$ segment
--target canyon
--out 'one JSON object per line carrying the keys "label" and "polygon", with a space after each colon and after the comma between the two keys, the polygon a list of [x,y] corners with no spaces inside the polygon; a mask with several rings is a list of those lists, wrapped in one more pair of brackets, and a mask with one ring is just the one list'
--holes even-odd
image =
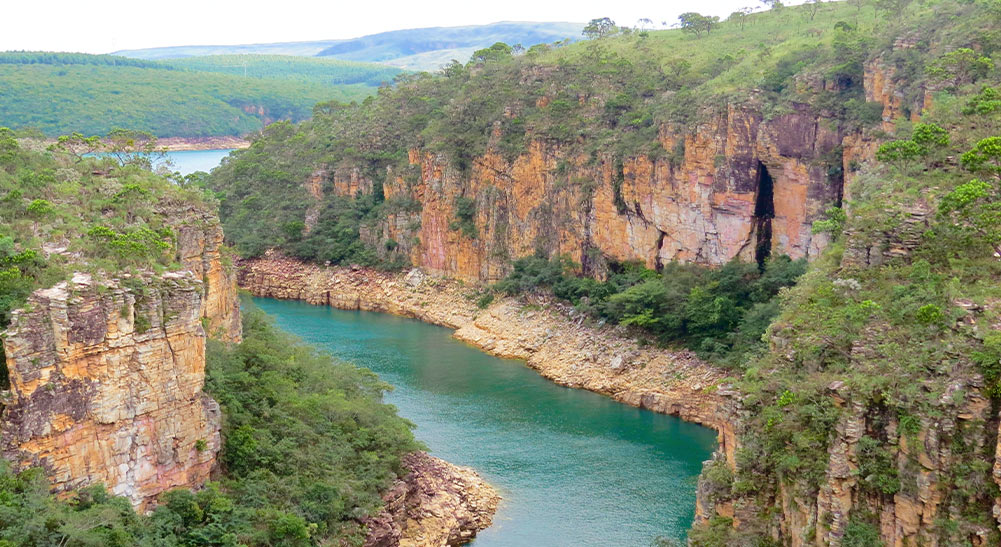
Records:
{"label": "canyon", "polygon": [[476,288],[457,280],[432,276],[415,269],[406,274],[355,268],[324,267],[284,257],[273,251],[260,258],[240,261],[239,285],[255,296],[301,301],[320,306],[395,314],[454,329],[454,337],[495,356],[522,360],[546,378],[564,386],[591,390],[629,405],[671,415],[717,430],[720,454],[730,462],[734,462],[736,443],[734,424],[738,413],[737,394],[730,389],[725,372],[702,361],[688,350],[668,351],[643,343],[624,327],[597,324],[591,319],[551,299],[526,303],[514,298],[501,299],[480,310],[476,305]]}
{"label": "canyon", "polygon": [[[399,314],[456,329],[454,336],[494,355],[517,358],[558,384],[600,392],[624,403],[674,415],[718,430],[720,450],[707,469],[720,464],[739,473],[742,438],[749,436],[747,411],[725,372],[688,353],[642,346],[628,330],[602,325],[554,299],[536,295],[525,301],[501,299],[481,310],[475,305],[482,285],[505,277],[514,259],[535,254],[569,256],[587,276],[604,278],[611,263],[636,261],[654,270],[671,261],[720,265],[734,258],[760,262],[775,253],[816,260],[831,243],[828,234],[811,230],[828,208],[848,203],[853,185],[880,144],[876,132],[893,130],[901,118],[916,122],[931,103],[931,90],[905,94],[892,61],[879,57],[865,63],[863,85],[867,101],[881,105],[879,130],[860,131],[841,126],[806,108],[765,115],[754,94],[688,132],[661,127],[657,155],[583,156],[550,141],[532,140],[514,155],[503,155],[493,144],[464,170],[433,150],[411,147],[406,167],[390,168],[381,184],[352,162],[316,166],[304,183],[306,233],[314,229],[325,199],[369,195],[381,188],[391,209],[377,223],[361,225],[361,239],[382,258],[400,256],[417,268],[406,275],[306,264],[272,253],[241,263],[240,284],[256,295],[337,307]],[[819,490],[796,478],[749,493],[720,492],[704,474],[698,489],[697,526],[724,521],[736,531],[751,530],[787,545],[840,545],[857,515],[873,514],[878,535],[887,545],[948,544],[940,523],[962,511],[944,490],[972,453],[990,455],[990,461],[1001,461],[996,409],[980,393],[983,377],[957,371],[933,416],[923,416],[902,435],[899,418],[840,382],[830,381],[825,395],[841,416],[832,428]],[[900,228],[863,236],[847,232],[842,268],[876,267],[908,255],[929,225],[930,209],[919,202],[902,210]],[[866,465],[862,438],[878,439],[890,467],[909,485],[889,494],[873,492],[859,474]],[[993,515],[964,526],[960,534],[973,545],[987,545],[995,535],[1001,514],[996,504]],[[860,369],[873,358],[878,332],[864,334],[851,348],[851,361]],[[780,323],[769,341],[772,352],[780,356],[789,343]],[[819,89],[837,88],[839,81],[798,82]],[[895,52],[915,48],[913,41],[897,40]],[[948,445],[961,436],[966,444],[960,452]],[[1001,468],[995,463],[993,481],[1000,482]],[[492,143],[504,137],[495,127]]]}
{"label": "canyon", "polygon": [[[54,492],[67,492],[103,483],[111,494],[125,497],[140,511],[151,511],[164,491],[180,488],[198,488],[218,474],[222,416],[218,403],[204,392],[207,337],[234,344],[241,341],[241,320],[235,270],[216,215],[196,208],[166,204],[163,214],[170,218],[176,234],[177,260],[184,269],[162,273],[144,272],[106,276],[77,272],[71,279],[32,293],[23,309],[16,311],[3,339],[10,389],[4,392],[0,452],[17,469],[44,468]],[[404,456],[405,475],[393,483],[384,495],[385,509],[361,523],[369,528],[366,546],[464,544],[489,524],[501,497],[473,471],[418,452]]]}

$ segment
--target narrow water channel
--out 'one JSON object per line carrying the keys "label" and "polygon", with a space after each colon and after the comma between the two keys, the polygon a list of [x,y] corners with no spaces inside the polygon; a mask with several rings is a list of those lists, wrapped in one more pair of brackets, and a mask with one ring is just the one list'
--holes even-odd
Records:
{"label": "narrow water channel", "polygon": [[450,330],[399,317],[375,313],[344,311],[293,302],[257,298],[254,303],[275,318],[278,325],[337,357],[371,369],[396,388],[386,399],[399,408],[400,414],[417,424],[416,436],[430,447],[431,453],[456,464],[470,466],[501,491],[504,500],[492,526],[475,539],[474,546],[648,546],[658,537],[682,539],[694,516],[696,478],[703,461],[709,458],[715,444],[714,431],[670,417],[631,407],[593,393],[560,387],[545,379],[519,361],[497,359],[451,338]]}

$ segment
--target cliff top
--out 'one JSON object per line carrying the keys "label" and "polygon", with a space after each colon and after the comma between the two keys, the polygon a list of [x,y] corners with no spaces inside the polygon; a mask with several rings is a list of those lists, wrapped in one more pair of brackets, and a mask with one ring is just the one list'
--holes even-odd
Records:
{"label": "cliff top", "polygon": [[20,143],[8,129],[0,128],[0,287],[0,329],[7,325],[12,313],[34,288],[51,286],[76,271],[111,274],[138,269],[168,270],[180,268],[179,228],[186,225],[217,225],[213,200],[183,180],[173,180],[154,174],[144,167],[142,154],[136,154],[135,143],[121,147],[116,157],[98,158],[85,156],[81,142],[64,142],[45,149],[40,144],[27,141]]}

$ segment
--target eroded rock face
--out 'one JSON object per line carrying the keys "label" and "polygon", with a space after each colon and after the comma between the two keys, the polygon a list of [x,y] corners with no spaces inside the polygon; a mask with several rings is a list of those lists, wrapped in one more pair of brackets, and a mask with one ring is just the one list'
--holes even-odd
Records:
{"label": "eroded rock face", "polygon": [[[733,106],[692,131],[661,128],[659,154],[626,157],[577,155],[559,145],[535,140],[518,156],[510,159],[492,150],[474,160],[469,171],[458,171],[445,157],[419,148],[409,151],[409,172],[388,174],[382,188],[387,200],[413,204],[390,214],[376,229],[365,228],[361,236],[379,253],[405,253],[412,264],[430,272],[470,280],[497,280],[509,271],[511,259],[534,254],[539,248],[551,254],[569,255],[589,273],[602,274],[605,259],[641,262],[652,268],[674,260],[718,265],[737,257],[752,261],[761,253],[787,254],[795,258],[816,256],[828,243],[826,234],[813,234],[810,228],[828,206],[840,204],[843,166],[842,146],[849,135],[804,107],[766,120],[753,96],[745,106]],[[321,186],[340,196],[372,192],[373,184],[345,166],[316,172],[306,183],[314,200],[323,194],[313,190]],[[475,236],[456,228],[458,199],[473,200]]]}
{"label": "eroded rock face", "polygon": [[11,387],[9,404],[4,407],[0,446],[3,456],[19,468],[41,466],[47,471],[55,491],[63,491],[103,482],[113,494],[125,496],[138,508],[147,508],[160,493],[171,488],[200,485],[208,478],[220,445],[220,414],[218,405],[203,392],[206,336],[202,327],[203,283],[188,271],[141,279],[100,282],[82,274],[32,295],[25,308],[16,312],[4,340]]}
{"label": "eroded rock face", "polygon": [[223,243],[223,232],[217,216],[195,211],[185,214],[173,212],[173,224],[177,234],[177,246],[178,258],[182,265],[202,281],[202,293],[200,315],[206,319],[209,337],[231,342],[239,342],[241,338],[241,326],[235,267],[231,262]]}
{"label": "eroded rock face", "polygon": [[364,522],[369,530],[365,547],[436,547],[461,545],[473,539],[478,532],[488,527],[500,501],[500,496],[471,469],[456,466],[422,452],[414,452],[403,457],[403,464],[410,472],[391,487],[383,496],[385,507],[383,511]]}

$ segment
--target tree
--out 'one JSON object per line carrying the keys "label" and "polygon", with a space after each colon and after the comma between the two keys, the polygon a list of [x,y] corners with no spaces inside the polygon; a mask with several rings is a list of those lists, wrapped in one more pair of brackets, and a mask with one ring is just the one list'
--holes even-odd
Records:
{"label": "tree", "polygon": [[599,39],[614,34],[617,29],[614,21],[607,17],[592,19],[584,28],[582,33],[585,38],[592,39]]}
{"label": "tree", "polygon": [[914,128],[911,140],[924,148],[928,153],[934,148],[944,148],[948,146],[950,141],[948,133],[946,130],[935,124],[931,123],[917,123]]}
{"label": "tree", "polygon": [[994,88],[988,86],[984,86],[979,93],[971,98],[964,107],[962,111],[964,115],[971,115],[975,114],[982,115],[986,115],[1001,111],[1001,92]]}
{"label": "tree", "polygon": [[637,22],[637,27],[644,30],[651,29],[654,25],[653,21],[649,18],[640,18]]}
{"label": "tree", "polygon": [[497,42],[490,47],[475,51],[472,57],[472,61],[476,63],[482,63],[490,61],[501,61],[510,58],[513,50],[510,46],[502,42]]}
{"label": "tree", "polygon": [[994,63],[989,57],[980,55],[970,48],[960,48],[942,56],[926,68],[927,74],[934,79],[946,82],[950,82],[953,87],[973,82],[987,75],[994,67]]}
{"label": "tree", "polygon": [[876,153],[876,159],[882,162],[894,164],[899,170],[903,171],[909,166],[911,162],[923,156],[926,152],[924,148],[920,145],[911,140],[896,140],[881,144]]}
{"label": "tree", "polygon": [[819,12],[820,6],[823,0],[805,0],[808,7],[808,14],[811,21],[815,19],[816,14]]}
{"label": "tree", "polygon": [[754,10],[749,7],[744,7],[730,14],[730,15],[727,19],[727,21],[738,25],[741,31],[743,31],[749,14]]}
{"label": "tree", "polygon": [[695,12],[687,12],[680,15],[678,19],[681,27],[683,31],[695,34],[698,38],[703,32],[708,35],[711,31],[719,23],[719,17],[715,16],[705,16]]}
{"label": "tree", "polygon": [[961,156],[960,163],[966,169],[972,172],[991,176],[1001,181],[1001,136],[995,136],[980,140],[975,147]]}
{"label": "tree", "polygon": [[691,68],[691,64],[687,59],[676,58],[668,61],[665,68],[674,78],[679,78]]}
{"label": "tree", "polygon": [[75,132],[70,135],[62,135],[57,138],[57,142],[50,147],[50,150],[61,151],[72,155],[77,163],[83,160],[84,156],[95,153],[103,147],[99,136],[86,137],[79,132]]}
{"label": "tree", "polygon": [[162,162],[166,157],[166,149],[157,146],[157,138],[149,132],[123,129],[118,128],[111,131],[105,138],[105,144],[107,152],[116,159],[123,167],[129,165],[135,165],[151,171],[155,163]]}
{"label": "tree", "polygon": [[998,182],[991,183],[977,179],[959,186],[944,197],[940,203],[939,212],[955,226],[985,240],[992,248],[996,256],[1001,257],[1001,193]]}

